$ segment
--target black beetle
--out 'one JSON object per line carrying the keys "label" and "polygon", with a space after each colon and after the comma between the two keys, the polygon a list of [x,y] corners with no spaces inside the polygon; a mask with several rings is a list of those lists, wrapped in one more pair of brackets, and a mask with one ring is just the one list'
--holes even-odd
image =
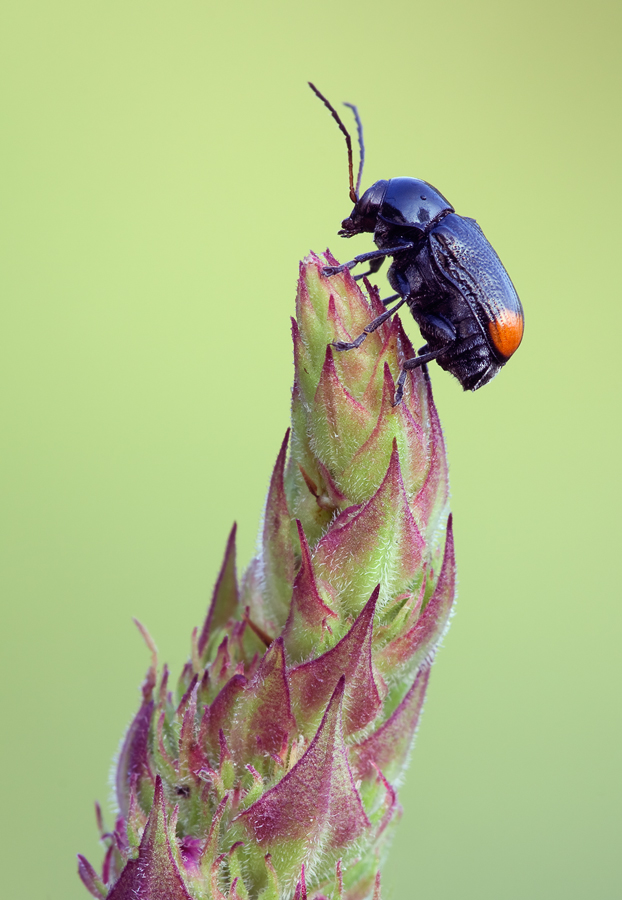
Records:
{"label": "black beetle", "polygon": [[394,404],[401,402],[407,371],[433,360],[456,377],[465,390],[476,390],[491,380],[517,349],[521,341],[524,327],[524,314],[518,295],[502,263],[475,220],[457,215],[451,205],[441,193],[425,181],[407,177],[379,180],[358,197],[364,159],[362,128],[356,107],[348,103],[356,118],[360,149],[360,161],[356,189],[354,185],[351,137],[336,111],[314,85],[308,84],[328,108],[346,137],[350,183],[350,198],[355,205],[350,216],[343,221],[339,235],[346,237],[370,231],[379,250],[361,254],[343,265],[323,268],[323,275],[330,276],[365,262],[371,263],[367,275],[377,272],[387,256],[393,259],[386,277],[396,293],[382,303],[400,298],[396,305],[370,323],[353,342],[335,342],[332,346],[341,351],[356,348],[403,304],[407,304],[426,342],[415,357],[405,360],[399,376]]}

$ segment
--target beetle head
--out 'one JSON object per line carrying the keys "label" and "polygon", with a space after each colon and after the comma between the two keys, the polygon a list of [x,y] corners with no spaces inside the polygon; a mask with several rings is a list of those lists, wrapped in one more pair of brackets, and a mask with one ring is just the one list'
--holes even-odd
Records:
{"label": "beetle head", "polygon": [[388,180],[379,180],[367,189],[355,205],[350,216],[342,221],[339,236],[350,237],[356,234],[375,231],[379,212],[382,205],[388,184]]}

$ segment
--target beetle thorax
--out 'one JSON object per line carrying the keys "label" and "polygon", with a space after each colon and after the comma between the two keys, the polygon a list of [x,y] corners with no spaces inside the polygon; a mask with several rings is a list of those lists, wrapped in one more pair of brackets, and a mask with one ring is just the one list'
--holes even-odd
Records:
{"label": "beetle thorax", "polygon": [[379,217],[386,223],[403,228],[414,228],[425,232],[429,229],[432,223],[437,221],[445,215],[454,211],[453,207],[439,191],[425,181],[408,177],[392,178],[388,183],[379,213]]}

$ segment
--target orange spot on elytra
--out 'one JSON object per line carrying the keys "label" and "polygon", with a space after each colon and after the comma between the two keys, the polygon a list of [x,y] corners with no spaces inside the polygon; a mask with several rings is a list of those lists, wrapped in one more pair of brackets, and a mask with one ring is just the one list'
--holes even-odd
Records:
{"label": "orange spot on elytra", "polygon": [[520,344],[523,336],[524,324],[523,318],[519,313],[509,310],[503,310],[494,321],[489,322],[489,330],[491,339],[496,350],[507,359],[516,351]]}

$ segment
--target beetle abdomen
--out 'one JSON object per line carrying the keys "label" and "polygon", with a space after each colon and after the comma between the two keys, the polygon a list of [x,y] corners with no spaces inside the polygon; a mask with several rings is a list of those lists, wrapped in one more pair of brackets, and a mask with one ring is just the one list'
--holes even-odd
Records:
{"label": "beetle abdomen", "polygon": [[517,350],[522,340],[524,329],[524,321],[523,316],[513,311],[506,309],[500,312],[495,320],[490,322],[488,326],[491,340],[495,348],[500,355],[507,359]]}
{"label": "beetle abdomen", "polygon": [[464,390],[474,391],[490,381],[501,370],[501,365],[493,359],[484,335],[480,333],[479,335],[457,342],[449,348],[446,354],[438,357],[437,361],[440,367],[449,372],[457,378]]}
{"label": "beetle abdomen", "polygon": [[415,303],[409,305],[423,337],[432,351],[445,346],[445,352],[438,356],[437,362],[440,367],[449,372],[457,378],[464,390],[475,390],[487,383],[497,374],[502,365],[495,357],[491,350],[489,341],[479,322],[462,296],[458,293],[451,298],[446,296],[432,307],[437,314],[451,321],[456,333],[456,340],[449,344],[439,336],[437,331],[429,326],[430,305],[426,305],[422,316],[422,309]]}

